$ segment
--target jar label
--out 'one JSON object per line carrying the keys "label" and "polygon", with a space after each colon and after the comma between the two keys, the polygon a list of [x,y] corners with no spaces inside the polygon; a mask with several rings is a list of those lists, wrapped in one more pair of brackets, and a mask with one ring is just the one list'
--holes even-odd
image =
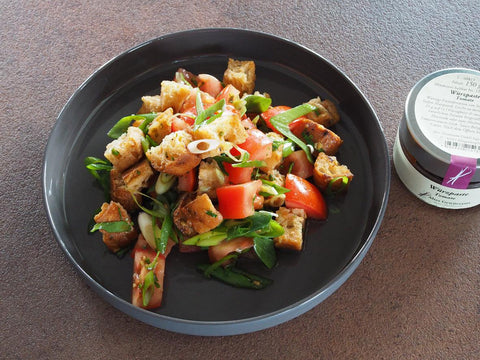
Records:
{"label": "jar label", "polygon": [[419,128],[430,142],[447,153],[475,159],[480,158],[480,75],[460,72],[453,72],[444,74],[434,78],[425,84],[418,93],[415,104],[415,115]]}
{"label": "jar label", "polygon": [[457,189],[467,189],[471,180],[475,174],[477,163],[477,159],[469,158],[456,155],[451,155],[450,165],[445,176],[443,180],[442,185],[452,188]]}
{"label": "jar label", "polygon": [[480,188],[464,189],[456,189],[445,186],[429,179],[417,170],[409,161],[402,150],[399,139],[398,134],[393,148],[393,160],[397,174],[406,187],[417,197],[427,203],[441,208],[454,209],[461,209],[476,206],[480,204]]}

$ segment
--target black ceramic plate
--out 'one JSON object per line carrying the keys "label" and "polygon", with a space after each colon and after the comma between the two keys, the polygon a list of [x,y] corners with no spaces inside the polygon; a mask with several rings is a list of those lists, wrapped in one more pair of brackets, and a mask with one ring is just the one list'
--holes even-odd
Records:
{"label": "black ceramic plate", "polygon": [[[230,29],[204,29],[171,34],[149,41],[122,54],[103,66],[81,85],[64,107],[51,134],[46,151],[43,176],[44,194],[47,212],[58,243],[91,287],[112,305],[135,318],[160,328],[183,333],[202,335],[227,335],[256,331],[290,320],[317,305],[335,291],[352,273],[366,254],[380,225],[385,209],[389,189],[390,173],[387,147],[380,124],[371,106],[356,86],[332,64],[317,54],[297,44],[263,33]],[[330,214],[326,222],[308,220],[304,250],[298,253],[280,252],[277,266],[270,271],[259,268],[252,269],[274,280],[273,285],[261,291],[238,289],[204,278],[195,270],[195,264],[205,259],[205,254],[181,254],[174,250],[167,260],[163,307],[154,311],[146,311],[130,305],[132,259],[128,255],[120,259],[106,250],[99,234],[89,235],[87,229],[90,218],[103,201],[103,195],[82,163],[86,156],[103,156],[105,145],[111,140],[105,134],[119,118],[137,111],[141,103],[140,96],[148,94],[158,94],[161,80],[171,79],[178,66],[196,73],[210,73],[221,79],[229,57],[255,60],[257,70],[256,89],[272,96],[274,105],[284,104],[294,106],[317,96],[330,99],[338,105],[342,120],[333,130],[343,138],[344,143],[338,155],[340,161],[348,165],[356,176],[347,195],[329,201]]]}

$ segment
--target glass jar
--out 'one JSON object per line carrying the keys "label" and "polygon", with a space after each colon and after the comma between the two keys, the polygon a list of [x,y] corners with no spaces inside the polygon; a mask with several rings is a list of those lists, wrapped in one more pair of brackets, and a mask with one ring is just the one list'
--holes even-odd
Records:
{"label": "glass jar", "polygon": [[480,79],[480,71],[460,68],[453,68],[437,71],[421,79],[412,89],[407,98],[404,116],[399,127],[393,150],[393,161],[398,176],[409,190],[420,199],[427,203],[441,208],[456,209],[469,208],[480,204]]}

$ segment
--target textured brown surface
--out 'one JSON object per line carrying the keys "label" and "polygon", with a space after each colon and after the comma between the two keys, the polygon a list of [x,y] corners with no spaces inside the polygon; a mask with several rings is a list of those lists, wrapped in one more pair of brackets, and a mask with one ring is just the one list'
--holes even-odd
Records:
{"label": "textured brown surface", "polygon": [[74,91],[95,69],[114,56],[139,43],[166,33],[201,27],[233,27],[264,31],[299,42],[326,57],[348,74],[370,100],[382,123],[390,151],[408,91],[418,79],[435,70],[455,66],[480,69],[480,4],[477,0],[448,2],[432,0],[386,2],[361,0],[326,1],[237,1],[231,4],[216,0],[184,2],[170,1],[1,1],[0,6],[0,114],[0,202],[1,224],[0,267],[2,283],[0,294],[0,359],[144,359],[152,355],[160,359],[272,358],[301,359],[479,359],[480,348],[480,208],[460,211],[448,211],[433,208],[416,200],[393,174],[389,204],[383,224],[366,258],[347,282],[327,300],[302,316],[273,328],[246,335],[216,338],[186,336],[153,328],[123,314],[98,297],[77,274],[55,241],[44,212],[40,180],[43,154],[48,136],[63,105]]}

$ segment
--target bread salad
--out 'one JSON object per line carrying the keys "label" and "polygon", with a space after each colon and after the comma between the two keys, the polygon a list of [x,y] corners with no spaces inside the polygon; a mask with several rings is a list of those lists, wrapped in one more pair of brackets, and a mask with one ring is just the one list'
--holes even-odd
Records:
{"label": "bread salad", "polygon": [[91,232],[99,231],[108,250],[118,254],[132,250],[133,268],[132,303],[138,307],[150,309],[161,306],[166,259],[174,246],[176,254],[205,251],[205,263],[197,265],[197,270],[207,277],[238,287],[261,289],[270,284],[270,279],[242,270],[243,258],[262,262],[269,270],[276,265],[276,250],[302,251],[305,219],[326,220],[328,211],[324,196],[344,192],[354,177],[347,166],[340,164],[335,156],[343,140],[329,128],[340,120],[338,111],[331,101],[316,97],[294,107],[282,105],[273,106],[269,94],[255,91],[255,62],[230,59],[221,81],[209,74],[194,74],[180,67],[171,80],[162,81],[159,95],[141,97],[142,104],[137,114],[121,118],[107,134],[113,140],[107,145],[103,158],[87,157],[84,164],[105,190],[106,200],[94,217]]}

